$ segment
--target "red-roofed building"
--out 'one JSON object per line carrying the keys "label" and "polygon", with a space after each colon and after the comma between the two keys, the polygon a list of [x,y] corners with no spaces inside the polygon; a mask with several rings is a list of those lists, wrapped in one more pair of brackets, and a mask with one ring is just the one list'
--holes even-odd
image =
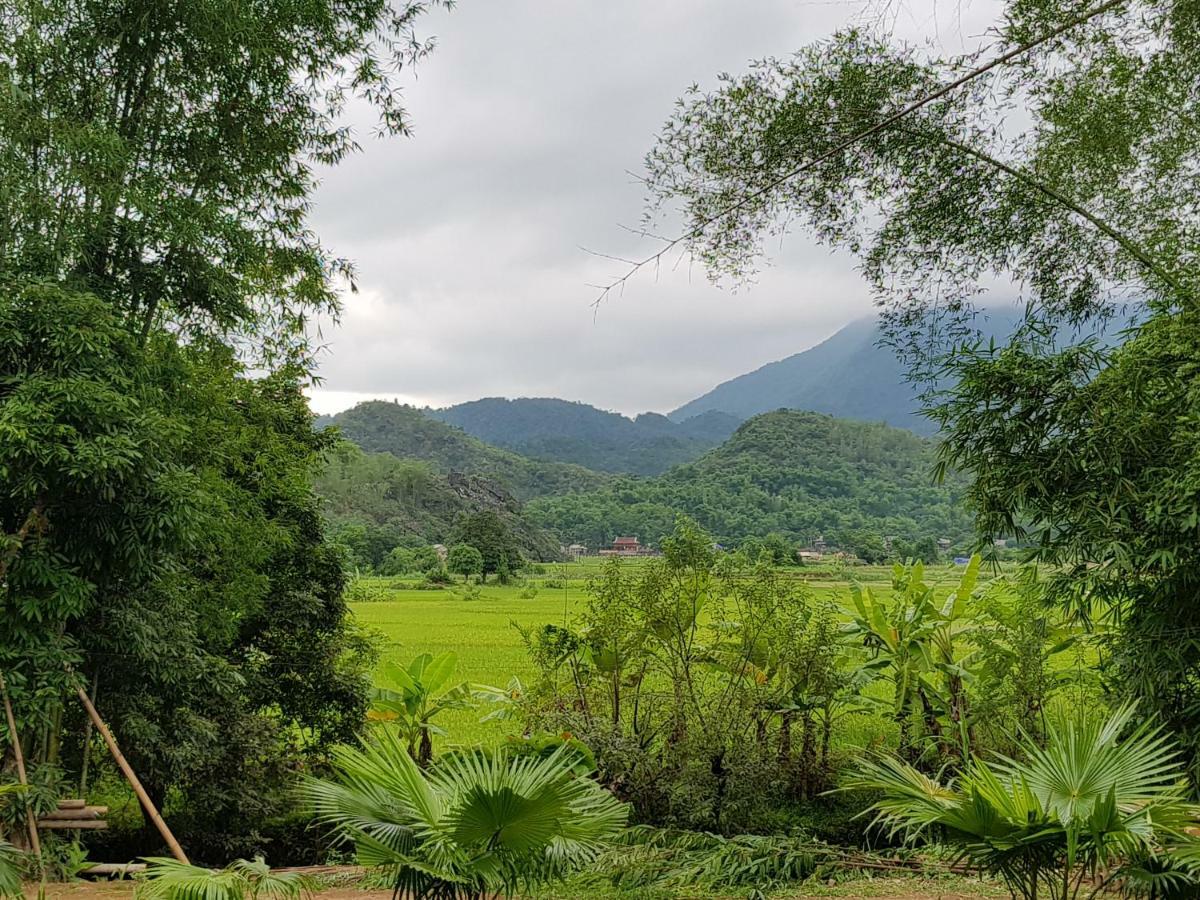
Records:
{"label": "red-roofed building", "polygon": [[640,556],[653,555],[654,551],[650,548],[640,544],[638,537],[617,537],[612,543],[611,548],[599,551],[601,556]]}

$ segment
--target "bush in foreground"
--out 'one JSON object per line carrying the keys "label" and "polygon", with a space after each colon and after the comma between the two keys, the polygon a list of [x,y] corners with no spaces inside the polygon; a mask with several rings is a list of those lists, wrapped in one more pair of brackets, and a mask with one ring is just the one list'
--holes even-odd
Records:
{"label": "bush in foreground", "polygon": [[575,757],[565,748],[544,758],[506,753],[452,753],[423,771],[412,758],[402,737],[384,729],[376,741],[357,748],[341,747],[334,753],[335,779],[307,779],[302,790],[319,819],[355,846],[360,863],[392,872],[397,892],[421,900],[473,900],[498,893],[506,894],[563,877],[592,861],[619,834],[627,819],[626,807],[592,780],[574,772]]}

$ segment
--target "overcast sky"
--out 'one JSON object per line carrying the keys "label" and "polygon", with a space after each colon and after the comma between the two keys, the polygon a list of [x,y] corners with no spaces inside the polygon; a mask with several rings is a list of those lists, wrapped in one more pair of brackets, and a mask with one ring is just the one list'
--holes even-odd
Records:
{"label": "overcast sky", "polygon": [[[669,411],[727,379],[811,346],[872,309],[851,257],[818,247],[802,233],[790,236],[752,288],[734,293],[711,286],[698,266],[641,275],[622,294],[593,309],[596,291],[586,286],[621,273],[620,265],[588,255],[581,246],[621,256],[643,256],[653,248],[620,228],[639,221],[642,193],[627,171],[636,171],[674,101],[691,82],[710,88],[721,71],[742,72],[750,59],[783,55],[877,12],[878,3],[826,0],[462,0],[452,12],[438,11],[423,20],[423,32],[437,36],[438,47],[405,90],[416,133],[409,139],[371,140],[369,116],[351,113],[365,151],[324,174],[312,223],[327,245],[358,264],[360,293],[347,297],[342,322],[326,332],[314,409],[329,413],[375,397],[437,407],[485,396],[556,396],[622,412]],[[897,36],[954,50],[974,46],[996,10],[993,0],[966,0],[934,9],[921,0],[912,0],[894,21]]]}

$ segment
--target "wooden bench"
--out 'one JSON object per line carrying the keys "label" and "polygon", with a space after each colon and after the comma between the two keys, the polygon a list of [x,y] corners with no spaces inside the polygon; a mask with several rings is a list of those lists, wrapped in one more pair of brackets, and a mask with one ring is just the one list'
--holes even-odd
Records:
{"label": "wooden bench", "polygon": [[59,799],[56,810],[44,814],[36,820],[38,829],[53,830],[103,830],[109,827],[105,818],[109,808],[102,806],[89,806],[84,799]]}

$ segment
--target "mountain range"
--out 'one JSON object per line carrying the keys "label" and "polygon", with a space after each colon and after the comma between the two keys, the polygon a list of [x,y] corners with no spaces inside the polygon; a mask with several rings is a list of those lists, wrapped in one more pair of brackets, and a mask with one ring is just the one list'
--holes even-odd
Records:
{"label": "mountain range", "polygon": [[388,453],[395,457],[427,462],[439,473],[464,473],[493,479],[521,501],[539,496],[591,490],[606,485],[610,476],[574,464],[552,460],[536,460],[487,443],[414,407],[385,401],[367,401],[336,415],[317,419],[317,426],[335,425],[350,440],[366,451]]}
{"label": "mountain range", "polygon": [[743,419],[775,409],[800,409],[869,422],[880,422],[928,436],[935,429],[931,422],[920,415],[914,388],[906,381],[903,365],[890,348],[881,345],[882,332],[874,319],[865,319],[849,324],[818,345],[725,382],[667,414],[675,422],[717,412]]}
{"label": "mountain range", "polygon": [[656,413],[646,413],[630,418],[582,403],[550,398],[488,398],[425,412],[431,417],[454,426],[483,441],[537,459],[575,463],[599,471],[654,475],[694,458],[729,438],[744,418],[713,409],[694,416],[672,419]]}
{"label": "mountain range", "polygon": [[[682,512],[694,518],[719,539],[735,543],[774,531],[799,541],[824,533],[852,548],[859,541],[875,547],[887,536],[907,541],[944,537],[961,546],[971,533],[957,481],[933,485],[931,424],[920,415],[915,393],[874,319],[852,323],[814,347],[721,384],[667,415],[645,413],[632,418],[558,398],[487,398],[441,409],[423,409],[375,400],[317,422],[334,425],[365,453],[344,453],[332,462],[320,485],[333,521],[360,544],[442,540],[461,515],[489,510],[508,522],[528,554],[542,559],[556,552],[556,544],[579,541],[595,548],[626,532],[654,542]],[[978,322],[983,338],[1007,336],[1015,326],[1016,314],[999,313]],[[1129,317],[1116,317],[1107,332],[1114,341]]]}

